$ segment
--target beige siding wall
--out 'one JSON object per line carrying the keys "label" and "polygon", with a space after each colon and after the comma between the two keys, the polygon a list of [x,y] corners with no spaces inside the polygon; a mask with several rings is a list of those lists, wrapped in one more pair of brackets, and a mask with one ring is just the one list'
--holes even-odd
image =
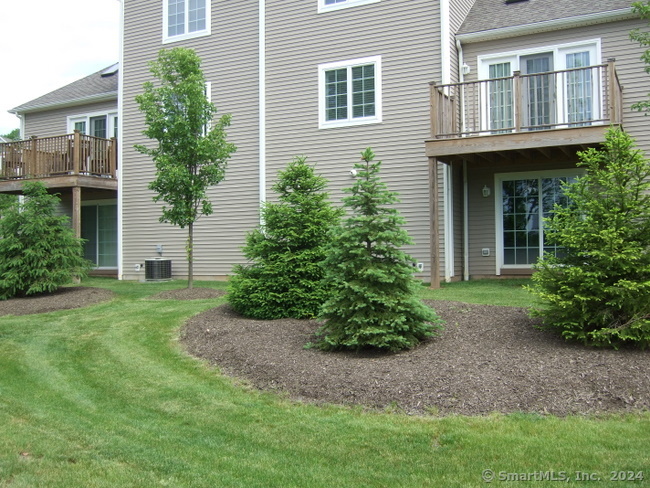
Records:
{"label": "beige siding wall", "polygon": [[[549,46],[591,39],[601,39],[602,62],[611,57],[616,58],[617,73],[624,88],[624,129],[636,139],[639,147],[650,157],[650,134],[647,129],[649,120],[641,114],[630,110],[631,104],[642,99],[648,92],[648,75],[643,72],[643,66],[639,59],[642,51],[638,45],[629,40],[628,34],[631,29],[642,26],[642,22],[632,21],[623,21],[607,24],[603,24],[563,31],[558,31],[515,38],[465,45],[464,49],[465,61],[472,66],[472,73],[468,79],[477,77],[477,56],[537,47]],[[470,222],[469,223],[469,250],[470,272],[472,276],[494,275],[496,271],[496,252],[495,215],[498,203],[494,198],[495,173],[559,169],[575,167],[576,159],[541,163],[522,160],[518,163],[502,164],[468,164]],[[482,198],[481,190],[485,184],[492,189],[492,197]],[[481,248],[487,248],[491,250],[489,258],[481,256]]]}
{"label": "beige siding wall", "polygon": [[124,49],[124,79],[123,112],[124,125],[122,175],[123,200],[122,217],[123,245],[123,271],[125,279],[144,279],[144,272],[134,272],[134,265],[156,255],[156,244],[164,245],[164,256],[173,259],[173,273],[177,276],[186,275],[185,246],[187,231],[159,221],[161,205],[152,203],[153,193],[146,187],[154,177],[154,164],[132,148],[135,143],[151,144],[141,134],[145,124],[133,98],[142,91],[142,83],[151,79],[147,63],[155,58],[160,49],[180,46],[193,48],[202,59],[205,77],[212,85],[212,99],[221,113],[232,113],[233,119],[227,138],[239,147],[228,167],[226,179],[209,192],[214,206],[215,214],[200,219],[195,226],[195,277],[218,278],[229,273],[234,263],[242,261],[240,249],[244,243],[245,233],[258,223],[258,169],[259,159],[258,132],[258,21],[257,2],[212,2],[212,36],[162,45],[162,4],[161,0],[131,1],[125,2]]}
{"label": "beige siding wall", "polygon": [[102,102],[55,109],[36,113],[29,113],[25,114],[25,130],[24,137],[29,138],[33,136],[44,137],[50,137],[57,136],[69,133],[67,122],[67,117],[92,113],[99,112],[105,113],[117,111],[117,100]]}
{"label": "beige siding wall", "polygon": [[[358,160],[360,152],[367,147],[372,147],[382,164],[383,179],[391,190],[399,192],[401,200],[399,208],[408,223],[407,228],[415,244],[407,249],[416,260],[425,263],[425,278],[430,277],[428,169],[422,143],[429,135],[428,82],[440,78],[440,57],[439,4],[428,0],[383,0],[378,3],[319,14],[314,0],[305,2],[267,2],[267,188],[274,182],[277,172],[295,155],[304,154],[330,182],[332,200],[339,203],[343,188],[353,185],[348,172]],[[383,123],[362,126],[318,129],[318,64],[349,60],[368,56],[381,56],[383,84]]]}

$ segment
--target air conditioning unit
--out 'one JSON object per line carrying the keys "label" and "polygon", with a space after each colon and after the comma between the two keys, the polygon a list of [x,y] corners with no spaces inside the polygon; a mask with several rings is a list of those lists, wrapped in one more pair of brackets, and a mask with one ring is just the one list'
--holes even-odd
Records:
{"label": "air conditioning unit", "polygon": [[171,280],[172,276],[172,264],[171,259],[163,258],[158,257],[158,258],[145,259],[145,281],[160,281]]}

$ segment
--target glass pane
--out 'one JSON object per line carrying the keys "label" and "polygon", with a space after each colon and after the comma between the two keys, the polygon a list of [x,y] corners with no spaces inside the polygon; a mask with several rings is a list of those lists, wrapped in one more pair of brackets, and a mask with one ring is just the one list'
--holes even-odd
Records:
{"label": "glass pane", "polygon": [[185,0],[168,0],[168,36],[180,35],[185,33]]}
{"label": "glass pane", "polygon": [[555,122],[554,111],[554,103],[555,85],[554,74],[548,72],[553,70],[552,54],[546,53],[522,58],[522,67],[525,74],[529,74],[542,73],[534,76],[527,76],[523,78],[524,85],[523,92],[527,97],[526,108],[527,112],[526,123],[533,129],[542,129]]}
{"label": "glass pane", "polygon": [[188,32],[194,32],[206,29],[206,9],[205,0],[189,0],[189,9],[188,14],[189,18],[188,25]]}
{"label": "glass pane", "polygon": [[107,119],[105,115],[101,117],[94,117],[90,118],[90,127],[91,135],[96,137],[105,138],[107,137]]}
{"label": "glass pane", "polygon": [[325,100],[326,114],[326,121],[348,119],[347,106],[347,69],[343,68],[325,72],[325,90],[326,96]]}
{"label": "glass pane", "polygon": [[84,245],[84,258],[89,260],[97,266],[97,234],[96,230],[97,226],[97,206],[83,206],[81,209],[81,238],[85,240]]}
{"label": "glass pane", "polygon": [[369,117],[375,115],[375,85],[374,64],[352,67],[352,90],[353,118]]}
{"label": "glass pane", "polygon": [[539,184],[537,179],[524,179],[520,180],[502,181],[503,255],[504,265],[525,265],[532,264],[535,260],[539,251]]}
{"label": "glass pane", "polygon": [[589,52],[585,52],[566,54],[566,63],[567,69],[577,69],[566,73],[566,94],[567,120],[573,126],[589,125],[583,122],[593,120],[592,112],[593,100],[592,70],[588,66],[590,65]]}
{"label": "glass pane", "polygon": [[97,263],[99,267],[117,267],[117,205],[101,205],[97,207],[97,236],[98,234]]}
{"label": "glass pane", "polygon": [[86,134],[86,123],[85,121],[81,121],[79,122],[75,122],[74,125],[74,130],[77,130],[81,132],[79,133]]}
{"label": "glass pane", "polygon": [[[493,130],[509,128],[513,127],[513,102],[512,79],[510,78],[488,81],[489,113],[489,128]],[[507,62],[497,64],[489,65],[489,78],[491,79],[507,77],[511,76],[511,64]]]}

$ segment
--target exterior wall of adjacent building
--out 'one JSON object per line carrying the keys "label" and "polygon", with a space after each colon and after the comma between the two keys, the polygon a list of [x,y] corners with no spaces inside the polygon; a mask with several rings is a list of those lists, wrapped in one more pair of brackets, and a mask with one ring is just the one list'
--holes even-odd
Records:
{"label": "exterior wall of adjacent building", "polygon": [[[647,96],[648,88],[648,76],[643,70],[643,65],[640,59],[642,49],[628,38],[629,30],[643,26],[641,21],[630,20],[595,25],[478,43],[463,45],[465,61],[471,68],[471,74],[466,77],[467,81],[476,79],[478,56],[522,50],[529,48],[541,48],[579,41],[600,39],[601,61],[605,62],[609,58],[616,58],[616,68],[623,90],[623,129],[636,139],[638,147],[650,157],[650,136],[647,130],[648,119],[643,114],[631,110],[631,105]],[[497,163],[468,164],[469,226],[469,263],[470,275],[475,277],[496,275],[496,214],[498,204],[494,190],[490,198],[483,198],[481,190],[485,185],[494,189],[496,173],[521,172],[575,168],[578,158],[564,157],[553,161],[521,161]],[[493,250],[487,258],[480,253],[484,247]]]}
{"label": "exterior wall of adjacent building", "polygon": [[[153,193],[146,187],[155,175],[151,160],[132,149],[134,144],[151,144],[141,134],[145,124],[134,99],[150,77],[147,63],[155,58],[160,49],[178,46],[194,48],[203,61],[203,71],[211,87],[212,100],[222,113],[231,113],[234,119],[227,138],[239,148],[229,164],[225,181],[209,191],[216,213],[200,219],[195,230],[195,276],[208,279],[227,276],[235,263],[243,262],[241,250],[247,232],[259,223],[260,186],[269,201],[275,198],[271,190],[278,173],[295,156],[304,155],[329,182],[331,200],[339,205],[344,189],[354,184],[349,173],[364,148],[371,146],[382,164],[382,176],[390,190],[400,193],[399,209],[407,222],[406,227],[414,242],[406,251],[424,265],[423,280],[430,278],[429,176],[423,141],[429,137],[429,82],[440,79],[440,5],[429,0],[388,0],[319,13],[317,0],[297,2],[265,1],[264,58],[265,114],[260,125],[258,86],[260,77],[258,2],[212,2],[211,36],[162,44],[162,0],[124,2],[123,96],[121,104],[123,124],[121,173],[122,269],[124,279],[142,279],[144,272],[135,272],[133,267],[156,254],[156,244],[163,244],[163,256],[173,259],[173,274],[180,277],[186,273],[185,250],[186,231],[158,221],[161,206],[152,202]],[[372,124],[319,129],[319,65],[379,56],[381,60],[383,121]],[[260,127],[264,129],[265,145],[260,147]]]}
{"label": "exterior wall of adjacent building", "polygon": [[121,114],[123,120],[120,182],[121,190],[122,276],[126,279],[144,279],[144,271],[136,272],[135,265],[144,263],[145,259],[158,256],[156,245],[163,245],[163,257],[172,259],[173,274],[180,277],[187,274],[185,251],[187,230],[159,222],[162,204],[151,201],[155,194],[147,188],[156,173],[151,159],[133,150],[134,144],[154,144],[143,136],[144,119],[134,99],[142,90],[142,84],[153,79],[147,64],[156,58],[160,49],[180,46],[194,48],[203,61],[204,74],[211,87],[211,98],[221,114],[231,113],[233,117],[227,139],[238,147],[237,152],[229,163],[225,180],[208,192],[214,207],[214,214],[199,219],[195,227],[195,276],[207,279],[222,277],[229,273],[234,263],[242,261],[240,248],[244,243],[246,232],[258,224],[259,191],[259,175],[258,20],[257,2],[212,2],[211,19],[212,35],[179,42],[163,44],[162,0],[128,1],[124,2],[123,80]]}
{"label": "exterior wall of adjacent building", "polygon": [[33,136],[42,137],[52,137],[67,134],[72,132],[68,124],[68,117],[90,114],[105,114],[117,112],[117,99],[110,101],[93,103],[46,110],[35,112],[29,112],[24,114],[24,129],[23,138],[27,139]]}

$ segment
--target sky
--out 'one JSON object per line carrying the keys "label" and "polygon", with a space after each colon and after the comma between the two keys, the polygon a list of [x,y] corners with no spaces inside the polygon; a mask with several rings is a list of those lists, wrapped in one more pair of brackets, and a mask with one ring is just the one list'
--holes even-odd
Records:
{"label": "sky", "polygon": [[2,2],[2,13],[0,17],[0,136],[20,126],[19,119],[6,111],[93,73],[118,61],[119,51],[119,20],[120,2],[116,0],[20,0],[11,2]]}

